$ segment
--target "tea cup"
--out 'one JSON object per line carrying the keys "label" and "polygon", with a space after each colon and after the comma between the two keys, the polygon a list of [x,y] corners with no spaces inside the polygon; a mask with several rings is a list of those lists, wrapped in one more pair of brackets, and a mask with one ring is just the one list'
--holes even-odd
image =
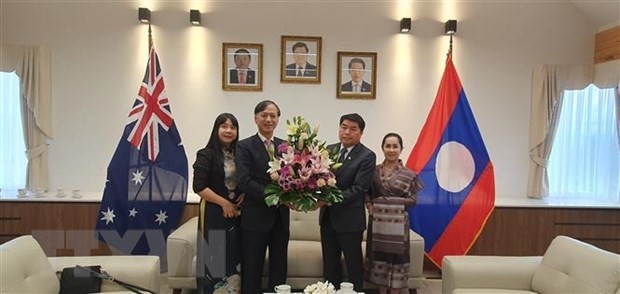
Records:
{"label": "tea cup", "polygon": [[56,197],[61,198],[66,197],[67,195],[64,189],[62,188],[58,188],[57,191]]}
{"label": "tea cup", "polygon": [[274,287],[275,292],[278,293],[291,293],[291,286],[286,284],[282,284]]}
{"label": "tea cup", "polygon": [[45,197],[45,189],[39,188],[37,188],[33,191],[35,191],[35,197],[36,197],[40,198]]}
{"label": "tea cup", "polygon": [[353,289],[354,285],[352,283],[348,282],[343,282],[341,283],[340,284],[340,292],[338,293],[347,294],[351,294],[355,293]]}
{"label": "tea cup", "polygon": [[27,190],[25,189],[18,189],[18,197],[26,197],[27,195]]}
{"label": "tea cup", "polygon": [[73,189],[72,192],[72,197],[75,198],[80,198],[83,196],[80,193],[80,189]]}

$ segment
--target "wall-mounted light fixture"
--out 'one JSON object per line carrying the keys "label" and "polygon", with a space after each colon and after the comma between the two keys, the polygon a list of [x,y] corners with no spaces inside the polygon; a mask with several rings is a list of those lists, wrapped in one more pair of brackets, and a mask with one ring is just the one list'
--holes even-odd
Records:
{"label": "wall-mounted light fixture", "polygon": [[200,25],[201,21],[201,15],[199,10],[190,10],[190,21],[192,24],[193,25]]}
{"label": "wall-mounted light fixture", "polygon": [[445,24],[445,34],[450,35],[452,35],[456,33],[457,31],[457,20],[448,20]]}
{"label": "wall-mounted light fixture", "polygon": [[410,31],[411,29],[411,18],[402,18],[400,22],[400,32],[402,33],[406,33]]}
{"label": "wall-mounted light fixture", "polygon": [[151,11],[147,8],[140,7],[138,11],[138,18],[140,22],[145,23],[150,23],[151,17]]}

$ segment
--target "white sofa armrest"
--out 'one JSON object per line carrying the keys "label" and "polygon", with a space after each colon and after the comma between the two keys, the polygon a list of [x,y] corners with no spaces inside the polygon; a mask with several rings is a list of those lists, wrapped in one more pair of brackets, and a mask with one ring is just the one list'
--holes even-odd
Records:
{"label": "white sofa armrest", "polygon": [[198,227],[198,217],[194,217],[186,222],[176,230],[169,235],[167,241],[167,250],[168,272],[168,277],[190,277],[192,270],[192,260],[196,255]]}
{"label": "white sofa armrest", "polygon": [[424,249],[424,239],[418,234],[412,230],[410,230],[409,246],[410,266],[410,271],[409,276],[416,278],[423,278]]}
{"label": "white sofa armrest", "polygon": [[534,273],[540,264],[542,256],[521,257],[501,256],[447,256],[443,258],[442,275],[442,294],[453,293],[454,289],[466,288],[475,288],[482,289],[487,288],[498,289],[531,290],[531,284]]}
{"label": "white sofa armrest", "polygon": [[[160,289],[159,280],[160,282],[160,261],[158,256],[81,256],[79,257],[48,257],[54,271],[62,271],[63,268],[69,267],[73,267],[77,265],[86,266],[100,265],[103,271],[105,271],[115,278],[121,281],[145,288],[157,293]],[[105,292],[122,291],[126,289],[114,283],[107,281],[102,281],[101,288],[101,292]]]}

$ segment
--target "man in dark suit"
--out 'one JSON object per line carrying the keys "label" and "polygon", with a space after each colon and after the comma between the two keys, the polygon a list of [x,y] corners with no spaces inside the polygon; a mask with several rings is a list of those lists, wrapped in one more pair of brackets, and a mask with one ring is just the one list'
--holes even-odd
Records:
{"label": "man in dark suit", "polygon": [[364,199],[373,177],[376,163],[376,157],[375,153],[363,145],[360,141],[365,125],[363,118],[356,113],[343,115],[340,119],[339,138],[341,142],[327,147],[332,157],[337,156],[338,160],[342,165],[335,173],[338,187],[342,192],[344,198],[343,202],[327,206],[325,202],[319,202],[320,209],[321,240],[323,260],[323,278],[338,286],[342,281],[341,254],[344,254],[348,275],[349,282],[353,283],[356,291],[363,291],[363,261],[361,244],[363,232],[366,228],[366,221]]}
{"label": "man in dark suit", "polygon": [[277,147],[283,140],[274,136],[274,131],[277,126],[281,112],[279,108],[273,101],[266,100],[257,104],[254,110],[254,119],[258,129],[258,133],[238,142],[236,152],[236,175],[238,187],[246,195],[242,207],[241,225],[242,233],[242,292],[248,294],[262,293],[261,282],[266,250],[269,246],[269,277],[268,286],[271,290],[277,285],[285,283],[287,274],[287,254],[289,235],[289,210],[286,206],[268,207],[265,202],[264,189],[271,179],[266,172],[269,167],[268,163],[277,153]]}
{"label": "man in dark suit", "polygon": [[350,81],[341,85],[341,92],[367,93],[371,92],[372,85],[364,80],[365,68],[365,62],[360,58],[352,58],[348,65],[348,72],[351,78]]}
{"label": "man in dark suit", "polygon": [[251,55],[247,49],[237,49],[234,54],[234,60],[236,68],[230,70],[229,75],[229,84],[241,84],[243,85],[248,84],[256,84],[255,74],[255,70],[250,69],[249,67],[251,63]]}
{"label": "man in dark suit", "polygon": [[293,57],[295,62],[287,65],[286,68],[286,76],[293,77],[317,77],[317,67],[314,65],[307,62],[308,54],[309,50],[307,44],[303,42],[296,42],[292,47]]}

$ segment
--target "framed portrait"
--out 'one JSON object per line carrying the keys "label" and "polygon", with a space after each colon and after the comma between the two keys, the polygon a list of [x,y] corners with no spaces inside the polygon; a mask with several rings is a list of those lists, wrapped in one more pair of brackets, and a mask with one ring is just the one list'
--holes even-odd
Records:
{"label": "framed portrait", "polygon": [[377,87],[376,82],[377,56],[377,52],[337,52],[337,98],[352,99],[375,99]]}
{"label": "framed portrait", "polygon": [[286,83],[310,83],[319,84],[321,80],[321,47],[322,37],[302,36],[281,36],[281,82]]}
{"label": "framed portrait", "polygon": [[222,50],[222,88],[226,91],[262,91],[263,77],[263,44],[241,43],[223,43]]}

